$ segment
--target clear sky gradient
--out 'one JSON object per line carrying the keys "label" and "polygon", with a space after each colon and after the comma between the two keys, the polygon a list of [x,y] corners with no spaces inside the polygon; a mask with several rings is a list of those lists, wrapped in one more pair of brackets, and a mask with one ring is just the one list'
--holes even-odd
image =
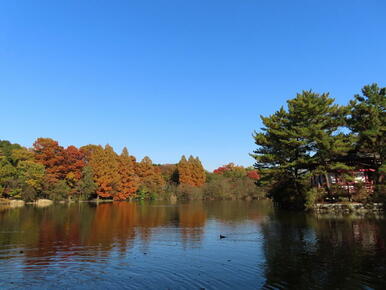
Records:
{"label": "clear sky gradient", "polygon": [[378,0],[321,1],[191,0],[53,1],[13,1],[0,0],[0,100],[1,108],[0,137],[29,147],[37,137],[52,137],[63,145],[110,144],[119,152],[124,145],[138,159],[148,154],[155,163],[176,163],[182,155],[198,155],[206,168],[211,170],[230,161],[246,166],[254,164],[248,154],[255,148],[251,134],[262,125],[258,116],[271,114],[302,89],[312,89],[318,92],[330,92],[338,103],[345,104],[363,85],[375,82],[386,86],[386,1]]}

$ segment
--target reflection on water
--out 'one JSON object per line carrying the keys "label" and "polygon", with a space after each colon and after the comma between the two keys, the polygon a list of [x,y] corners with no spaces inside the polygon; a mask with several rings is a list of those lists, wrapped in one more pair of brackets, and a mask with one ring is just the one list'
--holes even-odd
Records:
{"label": "reflection on water", "polygon": [[[130,202],[95,204],[87,203],[53,206],[45,208],[26,207],[10,209],[0,209],[0,288],[98,288],[146,288],[150,289],[185,288],[233,288],[291,288],[298,289],[321,288],[328,289],[382,288],[386,287],[386,227],[384,218],[330,218],[276,211],[268,201],[213,201],[170,204],[158,202]],[[219,234],[225,235],[226,239],[219,239]]]}
{"label": "reflection on water", "polygon": [[386,284],[386,251],[385,246],[386,228],[384,219],[338,219],[309,216],[300,214],[278,213],[271,222],[263,224],[262,231],[264,238],[264,248],[266,260],[266,281],[265,285],[280,288],[286,288],[290,286],[297,290],[311,287],[321,289],[358,289],[366,287],[383,288]]}

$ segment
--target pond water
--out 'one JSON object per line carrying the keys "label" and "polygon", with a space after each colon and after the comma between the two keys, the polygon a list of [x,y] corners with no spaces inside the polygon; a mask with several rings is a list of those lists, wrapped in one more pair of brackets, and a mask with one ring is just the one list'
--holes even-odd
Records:
{"label": "pond water", "polygon": [[57,289],[117,289],[121,288],[146,289],[280,289],[284,288],[303,289],[359,289],[363,288],[386,289],[386,225],[384,217],[348,217],[342,218],[278,211],[267,201],[211,201],[169,204],[164,202],[130,202],[94,204],[90,203],[54,205],[43,208],[29,206],[13,209],[0,208],[0,288]]}

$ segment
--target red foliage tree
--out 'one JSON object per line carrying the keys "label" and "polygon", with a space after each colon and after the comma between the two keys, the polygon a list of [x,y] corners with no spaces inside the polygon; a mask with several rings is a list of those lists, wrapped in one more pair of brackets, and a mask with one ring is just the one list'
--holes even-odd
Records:
{"label": "red foliage tree", "polygon": [[65,149],[65,169],[68,173],[72,173],[76,179],[80,179],[82,174],[82,170],[85,165],[84,156],[84,155],[79,149],[74,146],[71,145]]}
{"label": "red foliage tree", "polygon": [[75,187],[76,183],[76,182],[80,180],[82,176],[82,170],[85,165],[84,156],[84,155],[79,149],[72,145],[67,147],[64,151],[64,157],[65,155],[64,164],[64,171],[66,174],[66,180],[70,187]]}
{"label": "red foliage tree", "polygon": [[46,170],[46,181],[49,183],[54,183],[66,177],[65,155],[65,151],[63,147],[59,146],[58,142],[52,139],[48,138],[38,138],[33,145],[33,149],[36,161],[44,165]]}
{"label": "red foliage tree", "polygon": [[247,174],[248,177],[255,180],[259,180],[260,178],[260,174],[255,170],[250,170],[252,171],[248,171]]}
{"label": "red foliage tree", "polygon": [[246,175],[246,171],[244,167],[242,166],[235,165],[234,163],[231,163],[224,165],[214,170],[213,173],[221,175],[239,176],[239,177],[244,176]]}

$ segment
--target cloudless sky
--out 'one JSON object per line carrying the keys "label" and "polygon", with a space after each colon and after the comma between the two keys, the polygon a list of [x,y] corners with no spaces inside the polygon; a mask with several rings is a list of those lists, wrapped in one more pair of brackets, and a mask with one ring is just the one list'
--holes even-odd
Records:
{"label": "cloudless sky", "polygon": [[255,148],[251,133],[261,127],[259,115],[269,115],[302,90],[309,89],[319,92],[329,92],[339,104],[344,104],[366,84],[376,82],[382,86],[386,86],[386,1],[367,0],[329,1],[323,0],[285,1],[265,0],[164,0],[80,1],[0,0],[0,137],[29,147],[37,137],[51,137],[63,145],[110,144],[119,152],[124,146],[139,159],[148,154],[155,163],[177,163],[182,154],[199,156],[206,168],[211,170],[229,161],[248,166],[254,163],[249,154]]}

